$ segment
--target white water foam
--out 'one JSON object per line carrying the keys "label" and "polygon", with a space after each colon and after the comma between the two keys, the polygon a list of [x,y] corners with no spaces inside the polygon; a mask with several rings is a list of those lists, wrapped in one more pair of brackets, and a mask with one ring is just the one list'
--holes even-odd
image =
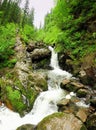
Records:
{"label": "white water foam", "polygon": [[58,64],[58,56],[57,54],[52,47],[49,47],[49,48],[51,51],[52,52],[51,61],[50,65],[54,68],[51,72],[50,70],[48,74],[49,79],[48,82],[48,91],[42,92],[40,94],[37,98],[34,104],[33,108],[30,113],[26,114],[22,119],[19,115],[19,114],[12,111],[5,107],[1,107],[0,110],[0,130],[16,130],[16,128],[23,124],[31,123],[32,124],[38,124],[42,119],[48,115],[58,111],[57,102],[63,98],[65,98],[65,92],[60,87],[60,83],[64,78],[68,78],[68,79],[72,77],[73,76],[69,73],[65,71],[61,70]]}

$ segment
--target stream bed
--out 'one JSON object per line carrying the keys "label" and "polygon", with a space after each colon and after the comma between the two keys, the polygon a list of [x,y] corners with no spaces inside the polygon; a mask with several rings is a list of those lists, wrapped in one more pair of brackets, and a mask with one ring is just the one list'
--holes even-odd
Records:
{"label": "stream bed", "polygon": [[40,93],[35,102],[32,110],[23,117],[22,116],[21,118],[19,114],[12,111],[7,108],[3,105],[0,108],[0,130],[16,130],[16,128],[24,124],[31,124],[36,125],[45,117],[53,113],[58,112],[57,102],[61,100],[61,99],[68,98],[70,98],[75,95],[72,91],[69,96],[69,97],[68,96],[64,90],[60,88],[60,84],[63,79],[68,79],[72,78],[72,74],[69,73],[65,71],[61,70],[58,64],[58,57],[57,53],[55,53],[54,49],[51,47],[49,47],[49,49],[52,53],[50,62],[50,66],[54,69],[50,70],[48,70],[48,90]]}

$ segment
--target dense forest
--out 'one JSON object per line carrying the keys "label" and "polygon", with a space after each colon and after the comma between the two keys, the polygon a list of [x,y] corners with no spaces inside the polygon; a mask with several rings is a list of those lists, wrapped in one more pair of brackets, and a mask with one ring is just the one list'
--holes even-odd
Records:
{"label": "dense forest", "polygon": [[[47,13],[44,19],[44,25],[39,27],[40,28],[35,27],[34,22],[35,11],[34,8],[29,9],[29,0],[25,0],[24,7],[21,8],[21,4],[23,0],[0,0],[0,116],[3,111],[2,109],[6,110],[3,106],[6,106],[14,112],[18,112],[22,116],[31,111],[33,107],[34,102],[38,95],[44,92],[43,95],[47,95],[47,98],[40,96],[41,102],[39,104],[43,113],[43,106],[41,103],[47,99],[49,102],[48,106],[50,106],[53,110],[55,105],[58,113],[51,116],[47,117],[39,125],[35,130],[45,130],[45,125],[49,123],[48,129],[52,124],[52,130],[59,129],[65,129],[58,126],[65,124],[67,130],[68,126],[70,130],[87,130],[96,130],[96,0],[54,0],[55,4],[49,13]],[[50,95],[46,93],[49,91],[48,89],[52,84],[52,91],[56,90],[60,88],[64,91],[64,96],[60,102],[57,102],[57,98],[54,92],[52,95],[52,101]],[[53,52],[54,52],[56,64],[55,67],[50,64],[52,57]],[[74,125],[80,125],[80,129],[75,128]],[[76,105],[80,100],[81,106]],[[0,121],[0,125],[3,124],[1,119],[2,117],[1,115]],[[53,102],[55,95],[56,99],[55,103]],[[72,129],[69,125],[71,122],[72,126]],[[70,96],[73,96],[72,101]],[[83,108],[82,106],[83,103],[85,103]],[[38,113],[35,115],[39,117]],[[66,123],[65,118],[68,119]],[[23,130],[23,128],[16,130]],[[67,114],[70,115],[66,118]],[[71,77],[67,77],[68,74]],[[81,124],[78,124],[80,120]],[[81,129],[82,122],[84,126],[83,125]],[[7,125],[3,126],[7,128]],[[52,118],[52,121],[49,120]],[[58,90],[56,93],[58,94]],[[48,103],[44,103],[45,105]],[[44,109],[45,112],[45,106]]]}
{"label": "dense forest", "polygon": [[20,8],[20,4],[21,0],[4,0],[0,2],[0,54],[0,60],[1,64],[0,67],[4,66],[8,66],[11,62],[16,62],[16,60],[10,61],[9,62],[10,56],[14,54],[13,50],[17,33],[19,34],[25,45],[32,41],[42,42],[48,45],[49,44],[53,45],[55,44],[56,51],[60,52],[64,52],[70,54],[73,59],[73,61],[76,57],[77,59],[94,52],[96,51],[96,4],[95,0],[84,0],[86,1],[80,0],[75,0],[77,1],[71,0],[59,0],[55,1],[55,5],[54,9],[51,10],[51,13],[48,13],[45,18],[44,26],[43,28],[39,28],[39,30],[36,29],[33,24],[34,18],[34,9],[29,10],[29,5],[28,0],[27,0],[23,9]]}
{"label": "dense forest", "polygon": [[33,39],[34,38],[35,30],[33,25],[34,15],[34,9],[29,10],[29,5],[28,0],[26,0],[26,1],[25,5],[23,9],[20,8],[20,4],[21,0],[4,0],[0,2],[0,66],[1,68],[4,67],[8,66],[11,67],[13,63],[14,64],[16,63],[16,59],[12,59],[12,57],[10,56],[14,55],[14,48],[16,40],[16,36],[19,35],[24,42],[25,43],[27,43],[29,39]]}
{"label": "dense forest", "polygon": [[72,55],[76,58],[81,57],[92,52],[95,52],[96,50],[96,12],[95,14],[96,8],[96,4],[95,0],[75,0],[77,1],[71,0],[58,0],[56,5],[54,9],[50,12],[52,13],[47,14],[45,18],[45,24],[41,34],[44,33],[43,38],[42,36],[39,38],[44,39],[43,42],[48,43],[55,44],[56,48],[57,51],[61,52],[63,51],[72,53]]}

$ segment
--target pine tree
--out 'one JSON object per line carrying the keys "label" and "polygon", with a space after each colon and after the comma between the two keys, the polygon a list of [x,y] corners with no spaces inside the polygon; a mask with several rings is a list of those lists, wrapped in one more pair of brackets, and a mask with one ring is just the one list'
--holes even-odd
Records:
{"label": "pine tree", "polygon": [[24,8],[24,12],[22,22],[22,28],[24,28],[24,25],[28,22],[27,19],[28,21],[29,8],[29,0],[26,0],[25,7]]}
{"label": "pine tree", "polygon": [[28,23],[26,24],[33,26],[34,16],[34,8],[32,8],[28,16]]}

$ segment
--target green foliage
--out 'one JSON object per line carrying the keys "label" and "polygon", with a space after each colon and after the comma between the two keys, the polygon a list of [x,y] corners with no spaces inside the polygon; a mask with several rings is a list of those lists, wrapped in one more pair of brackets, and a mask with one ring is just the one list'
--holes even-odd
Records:
{"label": "green foliage", "polygon": [[23,29],[26,24],[33,26],[34,14],[34,9],[32,8],[30,12],[29,7],[29,0],[26,0],[25,3],[25,5],[22,17],[22,19],[21,24]]}
{"label": "green foliage", "polygon": [[8,60],[10,56],[14,54],[13,48],[15,44],[15,30],[16,26],[15,25],[11,23],[12,24],[8,24],[5,26],[0,26],[0,60],[1,62],[0,66],[1,68],[3,62],[5,67],[7,65],[6,61]]}
{"label": "green foliage", "polygon": [[11,86],[7,86],[7,88],[6,89],[8,98],[12,104],[12,105],[15,109],[15,111],[18,111],[19,113],[23,112],[21,111],[25,109],[25,105],[23,104],[21,95],[19,91],[17,90],[13,90]]}
{"label": "green foliage", "polygon": [[36,30],[36,36],[35,40],[39,42],[42,42],[45,36],[45,33],[43,29],[38,29],[40,30]]}
{"label": "green foliage", "polygon": [[96,9],[96,2],[87,0],[86,1],[82,0],[70,0],[72,1],[64,0],[57,0],[57,3],[55,7],[50,13],[46,15],[45,19],[45,23],[42,35],[43,39],[43,41],[47,44],[55,44],[56,51],[61,52],[70,52],[75,58],[82,57],[87,54],[92,52],[96,52],[96,27],[95,29],[96,15],[95,11]]}
{"label": "green foliage", "polygon": [[22,26],[23,29],[25,25],[26,24],[34,26],[33,25],[34,15],[34,11],[33,7],[31,11],[29,11],[29,4],[28,0],[26,0],[25,4],[24,9],[22,9],[20,8],[20,4],[21,0],[3,0],[1,4],[0,2],[0,24],[2,25],[6,25],[8,23],[15,23]]}
{"label": "green foliage", "polygon": [[13,0],[3,0],[0,8],[0,11],[2,11],[2,15],[0,21],[0,23],[4,25],[8,23],[9,22],[20,23],[21,14],[21,10],[19,6],[19,1],[21,0],[16,1],[18,0],[11,1]]}
{"label": "green foliage", "polygon": [[17,58],[16,60],[15,58],[10,60],[6,63],[8,63],[8,67],[11,68],[13,68],[17,61]]}
{"label": "green foliage", "polygon": [[31,41],[29,40],[34,40],[35,38],[35,31],[34,27],[26,24],[22,30],[21,28],[21,37],[23,41],[27,44],[29,42]]}
{"label": "green foliage", "polygon": [[57,38],[59,33],[60,33],[60,30],[55,26],[51,26],[49,30],[48,29],[48,33],[46,30],[45,39],[44,37],[44,42],[48,44],[48,43],[52,44],[56,43]]}

